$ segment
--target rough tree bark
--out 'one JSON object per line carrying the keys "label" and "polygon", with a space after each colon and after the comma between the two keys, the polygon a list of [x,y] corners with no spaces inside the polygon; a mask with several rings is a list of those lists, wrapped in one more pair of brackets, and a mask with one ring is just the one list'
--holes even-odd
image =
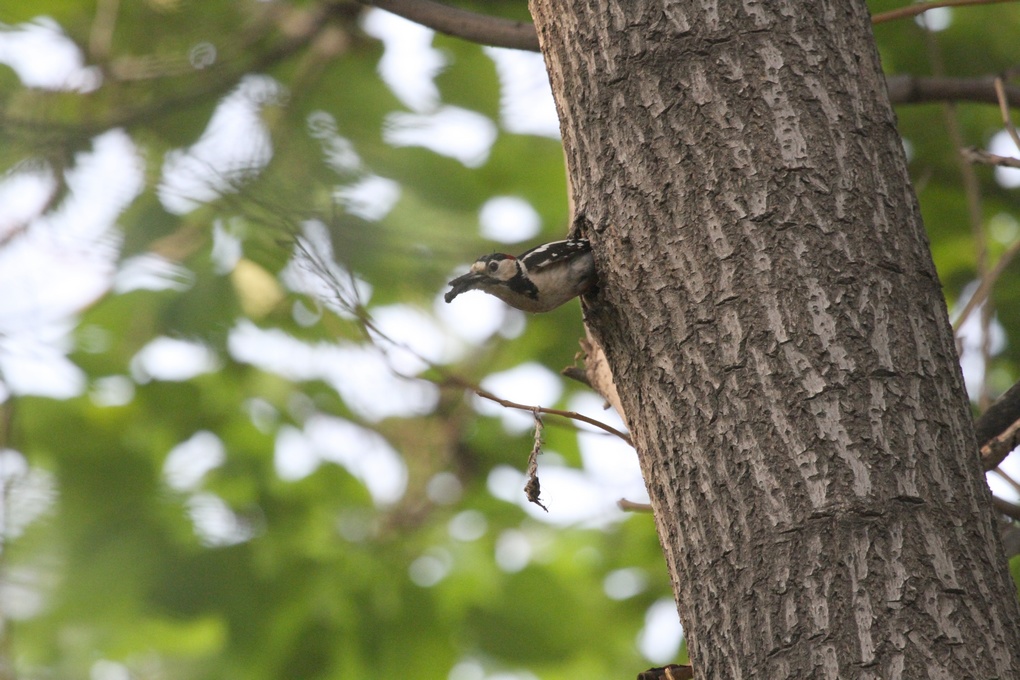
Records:
{"label": "rough tree bark", "polygon": [[603,286],[588,306],[588,326],[605,348],[637,446],[695,669],[699,678],[1020,678],[1020,613],[994,525],[944,301],[910,183],[863,0],[823,0],[818,3],[648,0],[532,0],[532,10],[555,93],[578,215],[594,245]]}

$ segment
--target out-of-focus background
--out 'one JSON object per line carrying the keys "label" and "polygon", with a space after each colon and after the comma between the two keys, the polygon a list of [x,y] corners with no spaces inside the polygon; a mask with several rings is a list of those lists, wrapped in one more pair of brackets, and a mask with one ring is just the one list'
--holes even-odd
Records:
{"label": "out-of-focus background", "polygon": [[[0,656],[0,678],[136,678],[407,678],[444,680],[622,678],[677,659],[683,639],[650,515],[619,510],[617,500],[647,501],[634,452],[620,440],[577,422],[546,416],[539,467],[545,513],[522,492],[534,425],[532,413],[503,408],[463,388],[472,384],[515,402],[574,410],[622,428],[591,391],[558,375],[575,360],[582,328],[576,302],[543,316],[527,316],[477,292],[443,303],[445,283],[479,255],[497,249],[515,252],[566,235],[568,214],[558,123],[540,54],[479,46],[442,35],[382,11],[348,3],[214,0],[40,0],[0,5]],[[976,231],[949,128],[955,125],[964,144],[1016,155],[995,105],[901,107],[901,126],[946,295],[957,314],[976,287],[981,268],[1020,241],[1017,195],[1020,171],[980,169]],[[987,76],[1020,61],[1020,8],[940,9],[877,29],[888,72]],[[990,300],[960,326],[964,371],[975,403],[990,399],[1020,378],[1020,266],[1005,267]],[[998,496],[1015,501],[1016,456],[988,478]],[[486,13],[528,20],[524,1],[458,3]]]}

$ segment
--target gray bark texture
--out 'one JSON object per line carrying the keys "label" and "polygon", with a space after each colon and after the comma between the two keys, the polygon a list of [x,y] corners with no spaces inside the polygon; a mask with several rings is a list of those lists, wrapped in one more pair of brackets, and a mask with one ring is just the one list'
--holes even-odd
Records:
{"label": "gray bark texture", "polygon": [[915,679],[1020,678],[1020,611],[999,543],[944,301],[915,199],[863,1],[532,0],[532,10],[555,93],[579,225],[592,240],[602,285],[586,302],[588,328],[605,349],[637,447],[697,678],[732,680],[743,678]]}

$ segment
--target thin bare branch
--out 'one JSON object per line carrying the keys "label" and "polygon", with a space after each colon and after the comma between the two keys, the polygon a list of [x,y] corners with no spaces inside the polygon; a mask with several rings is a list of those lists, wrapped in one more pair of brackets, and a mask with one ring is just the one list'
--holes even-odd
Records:
{"label": "thin bare branch", "polygon": [[1020,138],[1010,116],[1008,95],[1005,90],[1004,82],[1001,77],[997,77],[994,81],[994,86],[1004,126],[1011,138],[1017,148],[1020,149]]}
{"label": "thin bare branch", "polygon": [[1020,420],[1013,423],[1005,430],[982,446],[980,450],[983,468],[986,471],[994,470],[1020,443]]}
{"label": "thin bare branch", "polygon": [[476,385],[471,384],[455,376],[447,375],[443,383],[452,384],[471,391],[479,397],[492,401],[504,407],[550,415],[554,415],[586,423],[600,429],[621,439],[633,447],[633,442],[629,434],[588,416],[576,412],[519,403],[501,398]]}
{"label": "thin bare branch", "polygon": [[453,376],[449,376],[445,382],[474,392],[477,396],[494,402],[504,407],[564,417],[586,423],[618,437],[633,447],[633,442],[628,434],[600,421],[575,412],[518,403],[498,397],[478,386],[473,385]]}
{"label": "thin bare branch", "polygon": [[1015,480],[1008,474],[1000,468],[996,467],[992,472],[1000,478],[1009,484],[1016,492],[1020,493],[1020,484]]}
{"label": "thin bare branch", "polygon": [[1000,257],[995,266],[981,282],[954,323],[954,331],[959,331],[973,310],[987,298],[995,282],[1020,250],[1020,239],[1012,244]]}
{"label": "thin bare branch", "polygon": [[535,26],[531,23],[480,14],[429,0],[358,0],[364,4],[374,6],[445,34],[486,45],[538,52],[540,48]]}
{"label": "thin bare branch", "polygon": [[980,451],[984,471],[994,470],[1020,443],[1020,383],[1019,381],[997,399],[975,422],[975,431]]}
{"label": "thin bare branch", "polygon": [[1010,2],[1014,2],[1018,0],[939,0],[934,2],[920,3],[903,7],[874,15],[872,19],[872,24],[879,24],[900,19],[914,17],[932,9],[947,7],[999,4]]}
{"label": "thin bare branch", "polygon": [[1020,168],[1020,159],[1011,157],[1006,157],[990,153],[986,151],[971,147],[962,150],[963,155],[970,163],[979,163],[998,166],[1016,168]]}
{"label": "thin bare branch", "polygon": [[[941,77],[918,77],[910,75],[889,75],[887,79],[887,87],[891,103],[900,105],[944,101],[965,101],[996,104],[999,100],[995,88],[995,78],[987,76],[971,78]],[[1020,87],[1006,84],[1003,89],[1010,102],[1020,102]]]}
{"label": "thin bare branch", "polygon": [[652,506],[647,503],[639,503],[622,498],[617,501],[617,506],[624,511],[634,512],[651,513],[652,511]]}
{"label": "thin bare branch", "polygon": [[1007,390],[986,410],[975,420],[975,432],[979,446],[985,446],[994,438],[1005,432],[1009,426],[1020,419],[1020,382],[1016,382]]}
{"label": "thin bare branch", "polygon": [[576,366],[570,366],[561,370],[560,374],[568,378],[576,381],[587,386],[587,387],[592,388],[591,384],[584,369]]}

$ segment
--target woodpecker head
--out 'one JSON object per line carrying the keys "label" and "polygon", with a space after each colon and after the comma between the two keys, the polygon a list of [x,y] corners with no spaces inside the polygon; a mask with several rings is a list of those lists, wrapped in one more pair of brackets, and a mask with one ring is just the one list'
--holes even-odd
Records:
{"label": "woodpecker head", "polygon": [[511,306],[526,312],[547,312],[590,289],[597,279],[590,243],[583,239],[570,239],[540,245],[516,257],[505,254],[494,254],[483,256],[473,263],[469,272],[449,282],[451,288],[444,297],[448,303],[462,293],[472,290],[479,290],[497,297]]}
{"label": "woodpecker head", "polygon": [[445,294],[444,299],[448,303],[461,294],[468,291],[478,289],[486,292],[490,292],[497,287],[505,286],[508,282],[520,275],[520,267],[517,258],[506,254],[496,253],[481,257],[472,264],[468,273],[454,279],[449,282],[451,289]]}

